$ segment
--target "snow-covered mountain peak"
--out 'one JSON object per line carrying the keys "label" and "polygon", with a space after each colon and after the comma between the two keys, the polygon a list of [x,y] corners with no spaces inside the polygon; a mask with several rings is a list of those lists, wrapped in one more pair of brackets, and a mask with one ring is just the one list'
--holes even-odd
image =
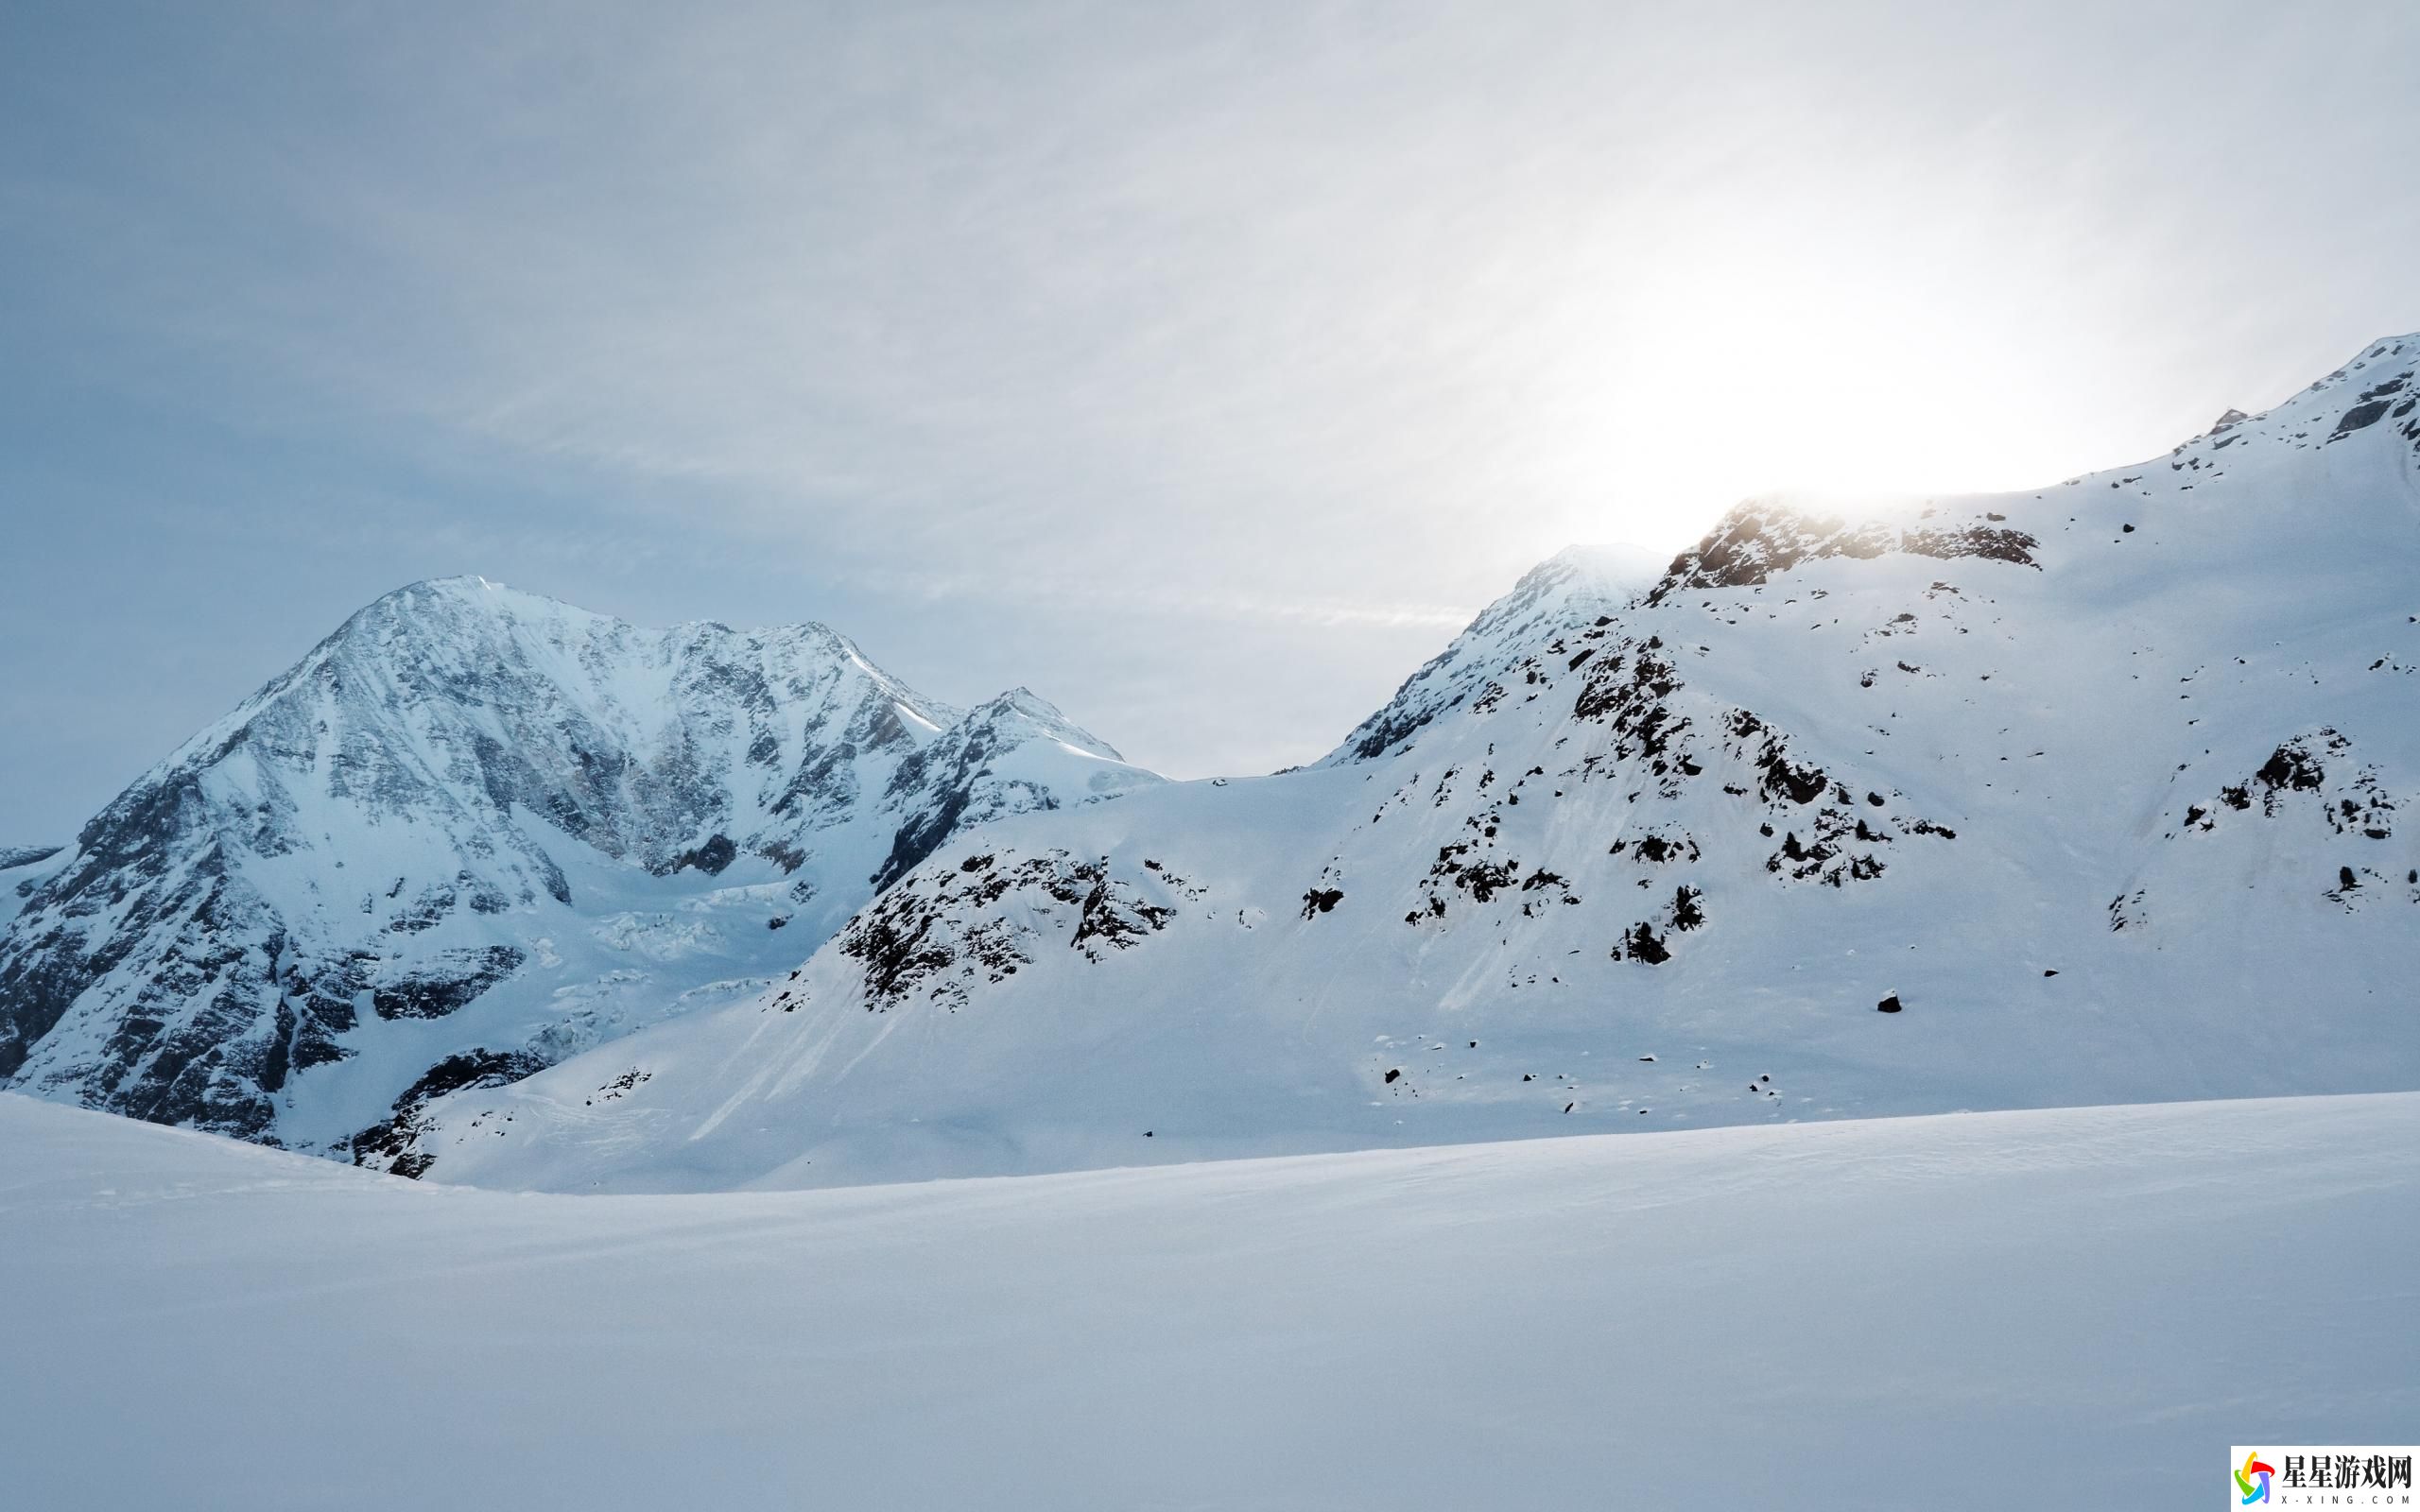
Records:
{"label": "snow-covered mountain peak", "polygon": [[329,1149],[445,1086],[517,1074],[639,1023],[747,989],[840,925],[877,885],[966,826],[1011,814],[1094,801],[1157,781],[1023,689],[969,714],[922,696],[820,623],[739,632],[708,621],[655,630],[464,576],[414,583],[383,595],[124,792],[58,857],[11,858],[0,945],[0,1079],[139,1116]]}
{"label": "snow-covered mountain peak", "polygon": [[1072,721],[1053,704],[1019,685],[967,712],[962,720],[969,725],[985,724],[1051,740],[1083,754],[1116,763],[1124,760],[1115,748]]}
{"label": "snow-covered mountain peak", "polygon": [[[2420,414],[2415,414],[2415,395],[2420,395],[2420,333],[2384,337],[2368,344],[2345,363],[2273,407],[2251,414],[2230,407],[2207,430],[2174,448],[2165,461],[2172,470],[2191,472],[2216,468],[2221,452],[2241,445],[2235,461],[2262,450],[2328,448],[2360,438],[2364,446],[2383,445],[2380,453],[2400,453],[2405,459],[2420,455]],[[2355,494],[2344,501],[2359,505],[2368,499]]]}
{"label": "snow-covered mountain peak", "polygon": [[350,617],[331,639],[378,644],[394,635],[436,639],[458,635],[474,621],[485,620],[499,627],[520,627],[523,632],[552,635],[595,634],[621,622],[564,602],[469,575],[418,580],[384,593]]}
{"label": "snow-covered mountain peak", "polygon": [[1627,601],[1653,585],[1668,565],[1671,552],[1633,542],[1568,544],[1524,576],[1524,582],[1535,579],[1559,585],[1568,596],[1599,603]]}
{"label": "snow-covered mountain peak", "polygon": [[1669,558],[1639,545],[1574,545],[1565,547],[1526,573],[1509,592],[1483,610],[1447,647],[1409,678],[1389,703],[1362,722],[1318,766],[1346,765],[1401,751],[1439,715],[1478,696],[1497,671],[1518,657],[1520,647],[1548,641],[1564,628],[1608,619],[1623,610],[1660,578]]}
{"label": "snow-covered mountain peak", "polygon": [[891,849],[872,880],[883,888],[925,858],[943,840],[966,826],[1005,816],[1109,798],[1162,781],[1157,775],[1129,764],[1110,746],[1067,719],[1058,709],[1021,686],[977,706],[899,766],[891,780],[892,795],[938,790],[949,795],[941,802],[928,802],[898,827]]}
{"label": "snow-covered mountain peak", "polygon": [[756,1002],[685,1020],[505,1089],[435,1104],[417,1151],[449,1179],[569,1187],[820,1182],[1061,1168],[1425,1141],[1864,1113],[2411,1086],[2420,1059],[2405,1009],[2420,957],[2420,483],[2413,341],[2383,341],[2307,392],[2152,460],[2029,490],[1829,508],[1765,499],[1736,507],[1642,593],[1567,552],[1528,573],[1317,768],[1224,784],[1171,784],[1088,813],[1037,815],[933,848],[817,954]]}
{"label": "snow-covered mountain peak", "polygon": [[2394,376],[2408,376],[2408,371],[2420,357],[2420,331],[2381,336],[2364,345],[2358,352],[2336,369],[2308,385],[2305,393],[2324,392],[2333,387],[2365,388],[2375,387],[2382,371],[2394,369]]}
{"label": "snow-covered mountain peak", "polygon": [[545,595],[465,575],[415,581],[385,593],[349,618],[329,641],[389,652],[418,643],[455,646],[502,637],[527,644],[569,648],[591,644],[639,645],[653,642],[665,654],[719,654],[734,646],[754,645],[786,661],[843,663],[902,689],[847,636],[820,621],[805,620],[769,627],[737,629],[718,620],[689,620],[655,631]]}

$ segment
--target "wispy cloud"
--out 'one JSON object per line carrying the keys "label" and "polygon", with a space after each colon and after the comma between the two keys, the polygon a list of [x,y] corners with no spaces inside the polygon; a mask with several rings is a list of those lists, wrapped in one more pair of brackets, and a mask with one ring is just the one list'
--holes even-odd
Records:
{"label": "wispy cloud", "polygon": [[[152,497],[207,471],[165,438],[175,427],[220,436],[216,486],[234,532],[365,597],[402,558],[500,552],[530,586],[576,597],[648,589],[704,613],[788,579],[911,645],[1010,644],[1062,661],[1015,680],[1150,686],[1144,657],[1201,657],[1160,619],[1288,633],[1303,705],[1196,680],[1201,715],[1163,704],[1095,711],[1124,744],[1181,751],[1256,718],[1273,750],[1311,704],[1339,730],[1434,632],[1454,628],[1530,562],[1574,539],[1680,544],[1737,496],[1783,487],[1862,496],[2020,484],[2150,453],[2384,328],[2420,325],[2401,254],[2420,227],[2420,12],[2389,0],[2335,7],[2328,27],[2256,4],[2022,7],[1349,3],[1310,6],[549,6],[461,9],[218,6],[104,28],[65,12],[17,27],[0,66],[1,378],[52,406],[28,445],[112,492]],[[341,551],[295,523],[315,494],[345,540],[406,517],[418,552]]]}

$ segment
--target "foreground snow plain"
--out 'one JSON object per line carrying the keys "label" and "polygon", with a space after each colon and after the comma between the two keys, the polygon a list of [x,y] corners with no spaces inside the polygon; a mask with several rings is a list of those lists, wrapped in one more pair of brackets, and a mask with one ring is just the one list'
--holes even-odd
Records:
{"label": "foreground snow plain", "polygon": [[2420,1413],[2420,1092],[1958,1115],[1567,1139],[838,1190],[661,1196],[541,1196],[419,1183],[0,1093],[0,1503],[24,1507],[626,1507],[1473,1508],[1521,1505],[1887,1507],[2217,1504],[2231,1442],[2404,1442]]}

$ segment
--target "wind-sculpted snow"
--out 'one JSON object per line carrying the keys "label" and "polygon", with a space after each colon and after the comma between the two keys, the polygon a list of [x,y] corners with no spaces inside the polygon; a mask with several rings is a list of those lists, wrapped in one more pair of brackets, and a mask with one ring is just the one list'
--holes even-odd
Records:
{"label": "wind-sculpted snow", "polygon": [[[2252,1421],[2285,1442],[2405,1442],[2420,1409],[2420,1366],[2397,1342],[2420,1333],[2420,1094],[2050,1110],[1472,1145],[970,1182],[696,1196],[538,1196],[423,1185],[0,1094],[0,1380],[11,1507],[418,1512],[436,1503],[593,1512],[675,1507],[1466,1509],[1732,1505],[1850,1512],[2217,1505],[2226,1445]],[[127,1432],[130,1382],[174,1383],[173,1405]],[[647,1093],[627,1066],[589,1083],[595,1113]],[[1895,1017],[1862,1011],[1875,1028],[1915,1028],[1923,1003]]]}
{"label": "wind-sculpted snow", "polygon": [[[538,1187],[665,1189],[997,1173],[1541,1134],[1959,1108],[2420,1086],[2410,984],[2420,971],[2420,850],[2401,811],[2420,774],[2420,707],[2402,670],[2420,661],[2420,494],[2410,439],[2388,426],[2420,339],[2377,343],[2333,378],[2260,417],[2237,416],[2162,460],[2028,492],[1922,503],[1859,522],[1742,508],[1651,583],[1570,552],[1532,572],[1316,767],[1266,779],[1167,785],[1101,809],[1029,815],[938,846],[886,896],[760,1000],[682,1020],[519,1083],[435,1098],[412,1150],[440,1178]],[[596,1089],[634,1069],[648,1078],[608,1106]],[[2340,420],[2384,399],[2380,419],[2347,430]]]}
{"label": "wind-sculpted snow", "polygon": [[432,1070],[462,1059],[525,1071],[682,1009],[749,994],[824,937],[901,868],[891,862],[1001,815],[1091,801],[1154,781],[1022,689],[965,715],[918,696],[820,625],[744,633],[707,624],[654,632],[470,578],[412,585],[365,609],[297,665],[130,786],[58,857],[9,852],[12,927],[0,940],[0,1074],[23,1089],[150,1119],[344,1155],[356,1132],[383,1149],[436,1087]]}

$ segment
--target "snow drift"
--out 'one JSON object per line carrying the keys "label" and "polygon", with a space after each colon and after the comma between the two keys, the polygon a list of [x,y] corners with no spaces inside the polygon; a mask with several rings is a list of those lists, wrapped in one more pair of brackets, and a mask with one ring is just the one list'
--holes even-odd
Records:
{"label": "snow drift", "polygon": [[[2039,1507],[2049,1490],[2096,1506],[2217,1504],[2231,1441],[2402,1442],[2420,1407],[2413,1245],[2420,1240],[2420,1095],[2394,1094],[1741,1128],[808,1193],[574,1199],[416,1185],[281,1153],[0,1095],[1,1446],[12,1505],[409,1509],[463,1498],[515,1507],[1426,1508],[1726,1503],[1809,1509]],[[129,1382],[173,1393],[173,1410],[129,1411]]]}

